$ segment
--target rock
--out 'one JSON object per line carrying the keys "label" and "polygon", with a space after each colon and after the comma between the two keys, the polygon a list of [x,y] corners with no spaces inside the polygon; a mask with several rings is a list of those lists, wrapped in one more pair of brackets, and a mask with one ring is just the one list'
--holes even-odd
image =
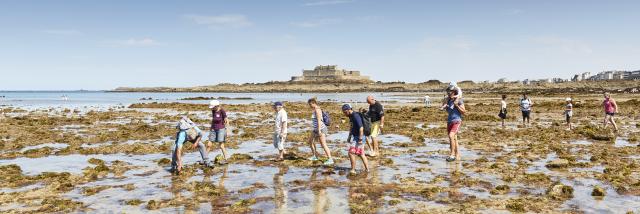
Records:
{"label": "rock", "polygon": [[253,158],[253,157],[247,154],[233,154],[232,156],[231,154],[230,160],[237,161],[248,160],[252,160]]}
{"label": "rock", "polygon": [[552,199],[559,200],[573,198],[573,188],[570,186],[564,185],[560,183],[554,183],[547,191],[547,195],[549,195]]}
{"label": "rock", "polygon": [[565,159],[556,159],[547,163],[546,166],[548,168],[565,168],[569,165],[569,161]]}
{"label": "rock", "polygon": [[606,191],[601,187],[599,186],[595,186],[591,194],[593,196],[598,197],[602,197],[606,195]]}
{"label": "rock", "polygon": [[490,191],[490,194],[495,195],[505,194],[509,192],[510,191],[510,187],[507,185],[498,185],[500,186],[496,186],[495,189]]}

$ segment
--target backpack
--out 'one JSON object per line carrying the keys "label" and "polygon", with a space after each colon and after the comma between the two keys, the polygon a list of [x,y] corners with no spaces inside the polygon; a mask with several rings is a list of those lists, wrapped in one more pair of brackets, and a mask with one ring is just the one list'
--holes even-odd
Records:
{"label": "backpack", "polygon": [[328,112],[324,111],[322,111],[322,120],[325,125],[325,126],[329,127],[331,123],[331,120]]}
{"label": "backpack", "polygon": [[370,136],[371,134],[371,129],[372,125],[371,118],[366,114],[359,113],[362,119],[363,125],[363,131],[365,136]]}

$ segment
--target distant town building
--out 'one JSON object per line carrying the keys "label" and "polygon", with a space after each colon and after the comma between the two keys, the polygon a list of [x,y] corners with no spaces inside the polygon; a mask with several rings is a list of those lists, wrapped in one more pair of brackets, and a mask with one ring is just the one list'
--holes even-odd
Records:
{"label": "distant town building", "polygon": [[498,79],[497,83],[504,83],[508,82],[507,78],[502,78]]}
{"label": "distant town building", "polygon": [[571,81],[577,82],[578,81],[584,81],[589,80],[593,81],[612,80],[639,80],[640,78],[640,70],[636,71],[619,71],[613,70],[615,71],[605,71],[592,75],[588,72],[583,73],[574,75]]}
{"label": "distant town building", "polygon": [[640,80],[640,70],[636,71],[633,71],[629,73],[628,79],[635,80]]}
{"label": "distant town building", "polygon": [[293,76],[290,81],[371,81],[368,76],[361,76],[360,71],[351,71],[343,69],[338,69],[337,65],[328,65],[324,66],[320,65],[311,70],[303,70],[302,76]]}

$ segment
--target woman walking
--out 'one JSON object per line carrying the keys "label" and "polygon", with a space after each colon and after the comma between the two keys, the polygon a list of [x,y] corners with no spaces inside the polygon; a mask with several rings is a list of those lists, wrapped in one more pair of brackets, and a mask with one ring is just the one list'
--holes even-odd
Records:
{"label": "woman walking", "polygon": [[310,146],[313,156],[309,160],[315,161],[319,160],[316,146],[314,142],[315,140],[319,141],[325,153],[328,158],[324,163],[326,165],[330,165],[334,164],[331,154],[326,142],[326,136],[328,132],[328,128],[324,122],[323,113],[318,103],[316,98],[312,98],[308,100],[308,104],[312,111],[312,117],[311,115],[312,125],[312,130],[308,142]]}
{"label": "woman walking", "polygon": [[[226,149],[224,144],[226,140],[226,136],[229,135],[229,131],[227,128],[229,121],[227,117],[226,112],[221,106],[219,100],[211,100],[209,107],[212,111],[212,118],[210,132],[209,137],[209,141],[219,143],[220,149],[221,149],[224,160],[222,164],[226,163],[228,157]],[[212,145],[209,143],[207,151],[211,150]]]}
{"label": "woman walking", "polygon": [[507,105],[506,98],[507,100],[507,95],[502,95],[501,106],[501,107],[500,111],[498,115],[501,119],[501,123],[503,128],[505,127],[505,120],[507,117]]}
{"label": "woman walking", "polygon": [[605,129],[610,122],[613,126],[615,131],[617,132],[618,130],[617,126],[615,122],[614,117],[618,112],[618,107],[615,101],[610,95],[607,91],[604,94],[604,98],[603,105],[605,113],[604,122],[604,127]]}
{"label": "woman walking", "polygon": [[454,87],[448,87],[448,93],[447,106],[444,106],[446,111],[448,112],[447,125],[447,130],[448,136],[450,143],[450,156],[445,159],[450,162],[457,160],[460,160],[460,156],[458,147],[457,134],[461,125],[462,121],[462,115],[466,113],[466,112],[462,98],[456,98],[456,91]]}

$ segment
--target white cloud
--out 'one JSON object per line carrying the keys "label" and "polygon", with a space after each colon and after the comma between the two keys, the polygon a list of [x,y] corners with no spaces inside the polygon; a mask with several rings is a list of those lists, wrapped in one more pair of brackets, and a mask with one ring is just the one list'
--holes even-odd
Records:
{"label": "white cloud", "polygon": [[354,2],[354,0],[330,0],[328,1],[318,1],[305,3],[304,6],[320,6],[333,5],[349,3]]}
{"label": "white cloud", "polygon": [[83,33],[77,30],[71,29],[50,29],[46,30],[43,30],[42,32],[47,34],[58,35],[69,36],[82,35]]}
{"label": "white cloud", "polygon": [[336,24],[341,22],[342,21],[341,19],[331,18],[327,18],[325,19],[312,20],[301,22],[296,22],[290,23],[293,25],[299,27],[309,28],[322,26],[325,25]]}
{"label": "white cloud", "polygon": [[104,43],[113,46],[118,46],[137,47],[144,47],[157,46],[162,44],[160,43],[155,40],[151,38],[146,37],[144,38],[132,38],[124,40],[111,40]]}
{"label": "white cloud", "polygon": [[590,54],[594,52],[590,45],[584,42],[577,40],[563,38],[551,36],[541,36],[539,37],[534,37],[529,39],[534,43],[541,45],[544,47],[553,51],[561,51],[568,54]]}
{"label": "white cloud", "polygon": [[235,14],[227,14],[223,15],[214,16],[192,15],[185,15],[184,17],[200,25],[206,25],[210,27],[216,28],[223,27],[230,27],[237,28],[251,26],[253,23],[249,21],[249,20],[245,15]]}

